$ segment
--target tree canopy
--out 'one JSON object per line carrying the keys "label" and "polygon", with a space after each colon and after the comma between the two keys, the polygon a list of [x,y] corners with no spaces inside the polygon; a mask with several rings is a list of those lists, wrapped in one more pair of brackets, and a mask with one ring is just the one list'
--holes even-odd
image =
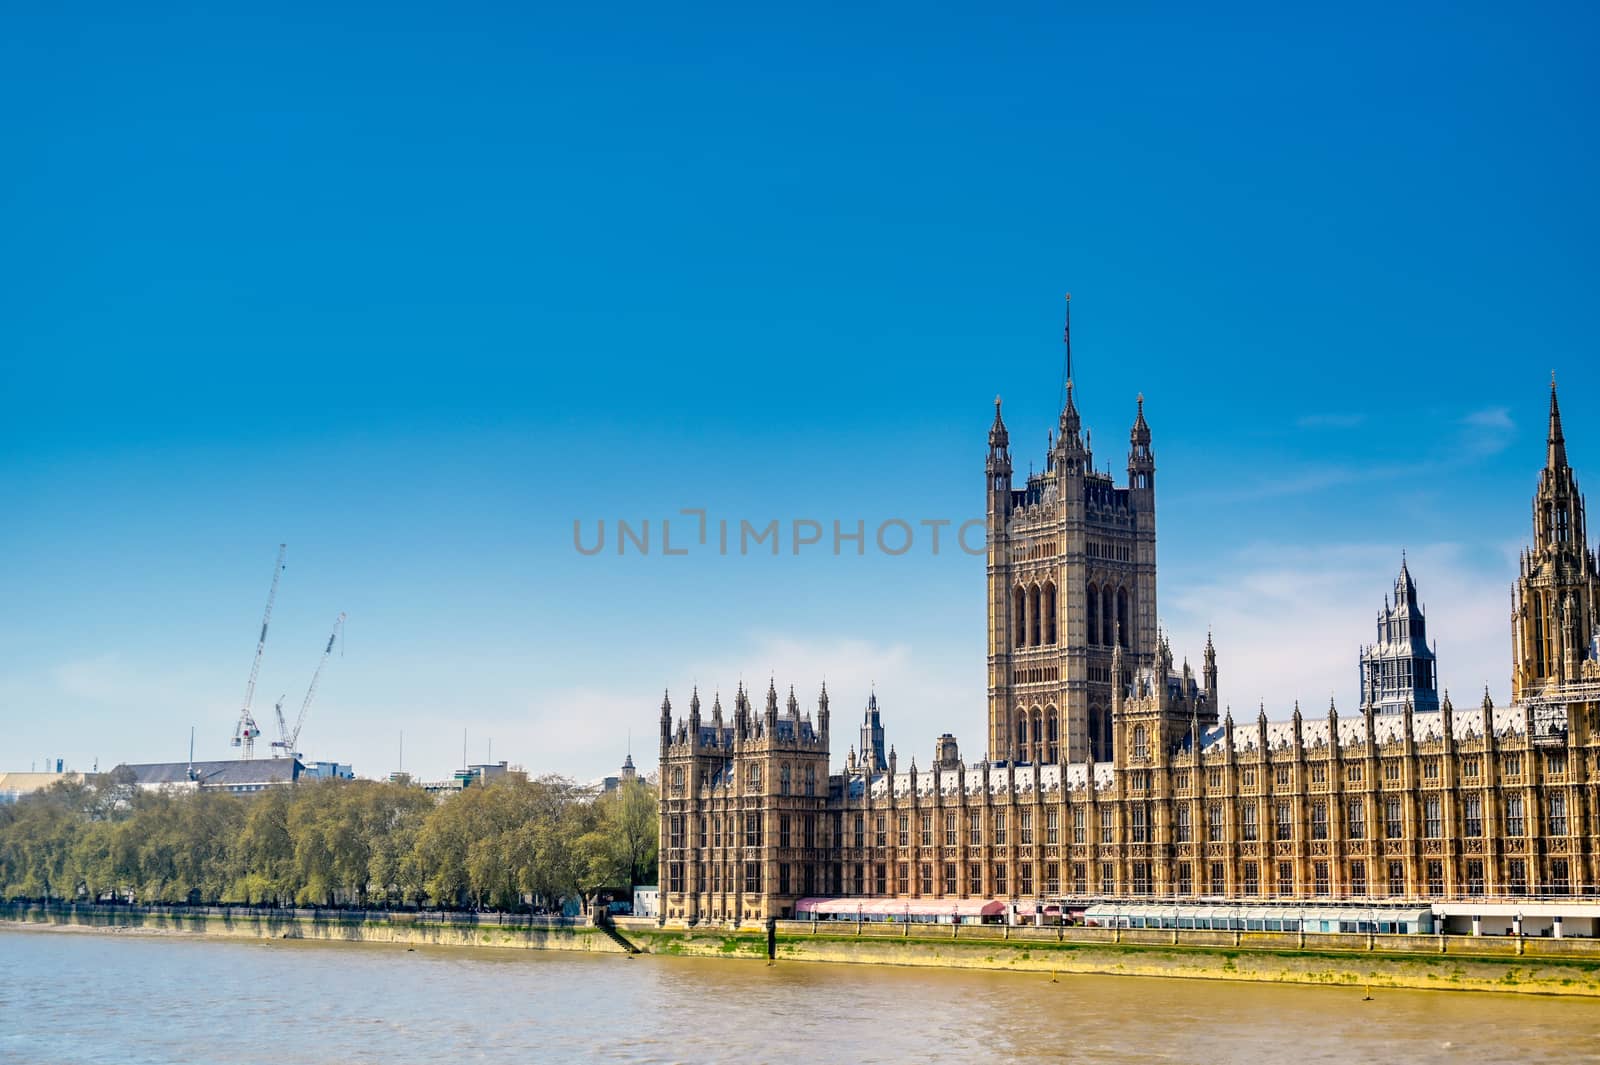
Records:
{"label": "tree canopy", "polygon": [[93,900],[114,897],[143,902],[280,905],[429,906],[516,909],[528,904],[555,907],[564,899],[587,900],[600,889],[623,889],[654,879],[658,828],[655,791],[639,780],[598,797],[563,777],[508,777],[467,788],[440,801],[413,785],[371,781],[313,781],[244,796],[212,791],[138,789],[129,775],[113,773],[58,784],[0,808],[0,897]]}

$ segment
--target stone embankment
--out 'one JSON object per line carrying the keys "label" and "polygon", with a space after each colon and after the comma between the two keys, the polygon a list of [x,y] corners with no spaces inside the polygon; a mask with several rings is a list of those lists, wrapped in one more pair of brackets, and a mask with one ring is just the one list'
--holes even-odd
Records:
{"label": "stone embankment", "polygon": [[1516,937],[1397,936],[935,925],[781,921],[740,927],[662,927],[653,920],[618,918],[609,929],[555,919],[489,914],[403,913],[196,907],[50,906],[0,903],[0,922],[112,932],[194,934],[260,939],[289,939],[669,955],[741,959],[1175,977],[1356,987],[1491,991],[1600,997],[1600,940]]}

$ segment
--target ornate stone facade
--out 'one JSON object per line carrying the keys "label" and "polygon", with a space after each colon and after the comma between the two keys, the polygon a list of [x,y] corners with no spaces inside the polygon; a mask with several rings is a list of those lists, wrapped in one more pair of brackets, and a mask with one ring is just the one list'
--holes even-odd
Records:
{"label": "ornate stone facade", "polygon": [[[1377,687],[1366,685],[1357,712],[1293,710],[1288,720],[1236,722],[1219,708],[1216,651],[1208,636],[1200,675],[1175,658],[1155,624],[1154,466],[1142,400],[1134,426],[1126,489],[1093,471],[1070,390],[1045,472],[1012,490],[1008,436],[997,407],[986,470],[989,507],[989,752],[975,763],[962,763],[953,736],[940,736],[931,766],[900,771],[894,751],[883,757],[876,695],[863,715],[863,755],[830,777],[828,694],[820,693],[815,725],[792,694],[781,713],[774,684],[758,720],[740,690],[732,726],[723,724],[720,701],[704,725],[696,693],[686,722],[661,706],[661,883],[663,919],[689,921],[783,917],[809,894],[904,900],[923,909],[965,898],[1013,900],[1028,907],[1060,901],[1158,896],[1227,899],[1437,899],[1456,896],[1593,894],[1600,879],[1596,818],[1600,816],[1600,666],[1595,657],[1596,568],[1552,390],[1549,446],[1535,506],[1534,547],[1523,557],[1513,620],[1515,706],[1455,709],[1447,692],[1435,710],[1411,700],[1387,714]],[[1398,595],[1414,601],[1415,587],[1403,568]]]}

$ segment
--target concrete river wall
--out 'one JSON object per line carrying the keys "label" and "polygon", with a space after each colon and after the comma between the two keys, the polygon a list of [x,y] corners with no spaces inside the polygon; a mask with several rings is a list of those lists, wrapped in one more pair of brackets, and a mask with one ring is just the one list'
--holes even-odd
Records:
{"label": "concrete river wall", "polygon": [[1007,970],[1043,973],[1091,973],[1329,985],[1487,991],[1600,997],[1600,940],[1447,936],[1396,936],[981,926],[776,921],[771,927],[711,928],[660,927],[653,920],[618,918],[614,928],[509,915],[404,913],[190,907],[74,906],[0,903],[0,920],[21,924],[72,927],[110,932],[201,934],[260,939],[290,938],[420,945],[654,954],[739,959]]}

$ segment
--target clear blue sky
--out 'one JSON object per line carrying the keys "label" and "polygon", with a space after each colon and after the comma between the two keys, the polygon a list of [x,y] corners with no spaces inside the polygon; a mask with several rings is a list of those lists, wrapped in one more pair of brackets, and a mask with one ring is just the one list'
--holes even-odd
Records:
{"label": "clear blue sky", "polygon": [[395,767],[404,729],[407,769],[442,776],[469,753],[589,778],[617,765],[629,740],[649,768],[661,690],[797,683],[808,702],[824,673],[847,725],[876,680],[892,742],[925,761],[941,730],[983,753],[982,562],[955,552],[856,557],[579,556],[572,522],[653,521],[693,506],[735,520],[961,520],[978,513],[992,396],[1003,393],[1019,469],[1040,460],[1059,403],[1061,293],[1074,292],[1076,377],[1099,461],[1122,469],[1136,393],[1145,393],[1158,464],[1161,612],[1182,655],[1216,628],[1224,699],[1235,707],[1354,704],[1357,652],[1406,547],[1454,691],[1508,690],[1508,588],[1542,451],[1548,372],[1559,371],[1571,453],[1584,484],[1600,483],[1595,316],[1597,217],[1595,15],[1583,5],[1340,5],[1319,10],[1260,7],[794,8],[305,6],[214,17],[188,10],[11,8],[0,41],[0,207],[5,223],[0,279],[0,770],[60,756],[76,767],[183,756],[193,723],[201,756],[226,756],[277,542],[291,551],[255,707],[264,724],[280,691],[296,706],[335,614],[348,610],[348,652],[331,665],[301,746],[375,776]]}

